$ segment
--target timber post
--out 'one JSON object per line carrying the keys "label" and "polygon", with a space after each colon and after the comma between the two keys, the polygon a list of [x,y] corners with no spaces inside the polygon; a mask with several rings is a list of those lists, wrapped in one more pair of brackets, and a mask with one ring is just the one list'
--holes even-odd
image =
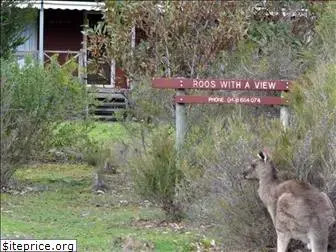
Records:
{"label": "timber post", "polygon": [[[282,105],[280,109],[280,120],[283,126],[284,130],[287,130],[289,126],[289,120],[290,116],[288,107],[283,105]],[[281,96],[283,99],[285,92],[285,91],[283,92],[281,92]],[[287,88],[288,90],[288,85]]]}
{"label": "timber post", "polygon": [[[176,103],[176,148],[178,152],[183,146],[185,141],[185,139],[187,126],[186,117],[187,119],[186,111],[186,107],[184,103]],[[177,89],[176,92],[177,95],[185,96],[185,90],[183,89]],[[183,83],[182,79],[181,82]]]}

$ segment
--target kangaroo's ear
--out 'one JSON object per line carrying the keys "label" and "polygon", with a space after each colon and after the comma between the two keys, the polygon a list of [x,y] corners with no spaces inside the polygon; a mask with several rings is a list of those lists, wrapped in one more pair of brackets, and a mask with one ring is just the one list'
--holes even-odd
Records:
{"label": "kangaroo's ear", "polygon": [[267,161],[267,154],[265,152],[261,151],[258,153],[258,157],[265,162]]}

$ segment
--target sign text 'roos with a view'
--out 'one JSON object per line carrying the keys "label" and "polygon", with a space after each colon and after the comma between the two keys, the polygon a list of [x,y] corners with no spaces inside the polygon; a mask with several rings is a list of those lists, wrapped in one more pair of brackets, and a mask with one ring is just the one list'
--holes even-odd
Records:
{"label": "sign text 'roos with a view'", "polygon": [[289,89],[289,81],[285,80],[240,80],[218,79],[204,79],[206,80],[198,79],[183,79],[185,78],[177,79],[159,78],[157,79],[153,79],[152,83],[154,88],[163,88],[186,89],[195,89],[230,90],[270,90],[285,91]]}

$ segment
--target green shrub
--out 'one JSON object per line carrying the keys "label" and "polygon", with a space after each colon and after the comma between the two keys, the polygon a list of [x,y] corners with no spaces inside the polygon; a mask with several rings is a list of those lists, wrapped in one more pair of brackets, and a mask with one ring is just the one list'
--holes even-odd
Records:
{"label": "green shrub", "polygon": [[21,68],[14,59],[6,60],[1,59],[1,150],[1,187],[8,186],[9,181],[17,168],[21,165],[29,161],[39,159],[44,155],[51,145],[53,138],[53,132],[59,123],[67,119],[82,117],[86,104],[86,92],[85,88],[72,74],[76,67],[75,63],[71,63],[61,67],[54,58],[44,69],[31,59],[27,59],[25,65]]}
{"label": "green shrub", "polygon": [[151,138],[151,142],[148,148],[144,149],[139,146],[135,147],[134,154],[134,158],[129,163],[137,190],[141,196],[148,200],[152,201],[160,206],[166,213],[169,219],[178,220],[182,217],[182,210],[177,202],[176,193],[177,186],[183,181],[183,174],[178,166],[176,153],[172,134],[168,128],[164,128],[154,132]]}

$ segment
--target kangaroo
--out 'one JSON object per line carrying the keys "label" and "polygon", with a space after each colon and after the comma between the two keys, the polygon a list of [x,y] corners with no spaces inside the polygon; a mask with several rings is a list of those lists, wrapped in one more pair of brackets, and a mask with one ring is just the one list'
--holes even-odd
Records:
{"label": "kangaroo", "polygon": [[328,244],[328,239],[329,229],[335,221],[335,210],[333,205],[327,195],[311,185],[306,183],[295,180],[289,180],[282,182],[277,178],[277,172],[273,163],[269,158],[266,152],[261,151],[258,155],[258,159],[254,160],[248,169],[243,172],[244,179],[255,179],[259,180],[258,195],[266,207],[269,213],[276,231],[277,237],[277,252],[286,252],[290,239],[302,240],[312,252],[327,252]]}

